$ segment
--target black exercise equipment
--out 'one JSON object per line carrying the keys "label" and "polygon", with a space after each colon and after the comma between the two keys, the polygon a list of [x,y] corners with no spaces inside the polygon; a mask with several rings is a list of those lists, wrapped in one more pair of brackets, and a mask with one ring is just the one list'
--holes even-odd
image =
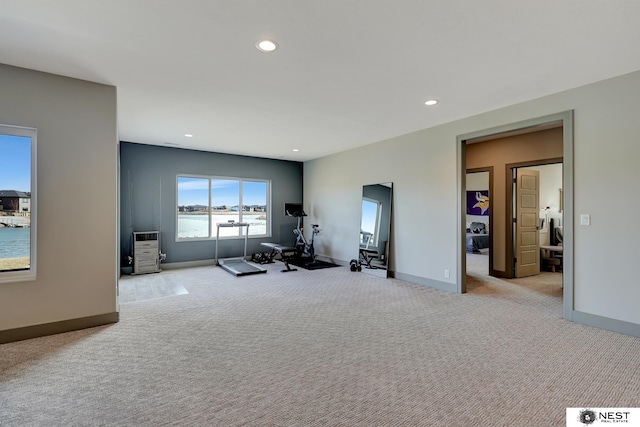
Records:
{"label": "black exercise equipment", "polygon": [[379,258],[380,256],[378,249],[374,249],[369,247],[371,243],[372,234],[361,230],[361,242],[359,249],[359,264],[364,265],[368,269],[375,269],[379,268],[372,264],[372,261]]}
{"label": "black exercise equipment", "polygon": [[314,244],[315,236],[320,233],[319,226],[318,224],[312,224],[312,233],[311,238],[309,241],[304,237],[302,223],[302,218],[307,215],[302,208],[302,204],[292,203],[285,203],[285,215],[295,217],[297,218],[297,225],[293,232],[296,236],[296,240],[294,245],[297,250],[297,258],[302,259],[308,259],[310,263],[315,263],[315,253]]}
{"label": "black exercise equipment", "polygon": [[272,263],[273,261],[270,256],[270,253],[266,252],[260,252],[256,253],[253,253],[251,258],[251,262],[252,261],[259,264],[263,264]]}
{"label": "black exercise equipment", "polygon": [[371,269],[375,269],[379,268],[372,264],[373,260],[379,257],[377,250],[370,249],[361,247],[359,250],[360,259],[359,260],[360,263],[366,265],[366,268]]}
{"label": "black exercise equipment", "polygon": [[350,270],[354,272],[357,271],[361,271],[362,269],[362,265],[360,261],[361,260],[353,259],[350,262]]}
{"label": "black exercise equipment", "polygon": [[315,236],[320,232],[318,224],[312,224],[312,233],[311,240],[307,241],[303,234],[303,229],[299,223],[296,229],[292,230],[297,237],[296,238],[295,246],[297,249],[299,258],[304,258],[309,259],[311,263],[315,262],[315,253],[314,244]]}
{"label": "black exercise equipment", "polygon": [[263,254],[263,259],[268,259],[270,263],[279,254],[281,261],[285,264],[286,268],[281,272],[297,271],[297,269],[290,267],[289,262],[297,256],[298,250],[294,247],[287,246],[274,243],[262,243],[260,245],[271,249],[271,252],[267,254]]}

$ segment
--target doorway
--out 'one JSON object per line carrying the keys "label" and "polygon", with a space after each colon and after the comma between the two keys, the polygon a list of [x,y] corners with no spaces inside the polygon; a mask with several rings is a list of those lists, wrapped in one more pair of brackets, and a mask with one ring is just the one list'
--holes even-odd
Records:
{"label": "doorway", "polygon": [[492,214],[493,180],[494,171],[492,166],[486,167],[466,169],[466,209],[464,214],[465,218],[465,245],[467,265],[472,262],[474,271],[489,275],[493,274],[493,258],[491,232],[493,228]]}
{"label": "doorway", "polygon": [[[515,278],[538,274],[549,269],[553,272],[560,272],[562,268],[562,243],[558,241],[563,234],[563,200],[563,158],[556,159],[534,160],[521,163],[506,165],[507,173],[512,179],[512,189],[507,194],[508,198],[507,203],[511,210],[511,216],[514,220],[507,235],[507,242],[511,243],[507,248],[508,271],[512,272],[511,277]],[[526,218],[522,218],[522,207],[519,203],[517,183],[523,174],[536,177],[536,198],[532,218],[529,224],[525,224]],[[531,234],[535,236],[536,242],[528,242],[534,245],[532,254],[537,258],[528,260],[536,263],[535,267],[528,267],[520,260],[526,257],[521,250],[524,238],[523,229],[526,225],[532,227]]]}
{"label": "doorway", "polygon": [[[564,163],[562,204],[563,208],[563,228],[564,236],[562,309],[564,318],[571,320],[573,309],[573,202],[573,110],[527,120],[506,125],[482,130],[458,136],[458,165],[459,177],[458,181],[459,201],[459,248],[458,255],[457,288],[459,293],[467,292],[466,239],[466,193],[467,151],[473,151],[472,145],[515,135],[533,134],[550,129],[558,129],[561,135],[562,146],[560,155],[543,152],[538,154],[540,158],[562,158]],[[496,183],[495,187],[496,193],[492,199],[496,208],[492,213],[493,226],[491,230],[493,269],[497,277],[502,274],[506,277],[510,276],[507,256],[507,237],[511,232],[511,225],[507,219],[506,198],[504,194],[509,191],[505,184]],[[502,190],[502,196],[498,195]]]}

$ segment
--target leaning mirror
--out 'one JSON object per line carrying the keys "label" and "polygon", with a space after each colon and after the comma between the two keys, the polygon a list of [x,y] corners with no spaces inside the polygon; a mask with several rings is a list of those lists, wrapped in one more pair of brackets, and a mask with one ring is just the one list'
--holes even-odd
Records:
{"label": "leaning mirror", "polygon": [[359,243],[359,259],[363,272],[386,278],[388,274],[389,247],[392,204],[392,183],[382,183],[363,186],[361,220]]}

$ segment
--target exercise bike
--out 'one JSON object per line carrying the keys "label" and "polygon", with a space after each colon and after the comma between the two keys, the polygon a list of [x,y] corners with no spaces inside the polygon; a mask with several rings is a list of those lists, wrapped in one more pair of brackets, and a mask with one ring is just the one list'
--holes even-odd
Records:
{"label": "exercise bike", "polygon": [[310,263],[315,263],[315,253],[314,244],[315,236],[320,233],[319,224],[312,224],[312,232],[311,239],[307,240],[304,236],[303,231],[304,229],[300,227],[301,217],[298,217],[298,225],[293,231],[296,236],[296,241],[294,245],[298,251],[298,258],[305,258],[310,260]]}
{"label": "exercise bike", "polygon": [[315,257],[315,251],[314,246],[315,236],[320,233],[319,224],[312,224],[312,232],[310,240],[308,240],[304,237],[303,230],[304,230],[301,226],[303,217],[308,216],[303,210],[301,204],[291,203],[285,203],[285,215],[292,216],[297,218],[297,225],[293,232],[296,236],[296,240],[294,246],[297,252],[296,258],[305,260],[308,263],[312,264],[316,262]]}

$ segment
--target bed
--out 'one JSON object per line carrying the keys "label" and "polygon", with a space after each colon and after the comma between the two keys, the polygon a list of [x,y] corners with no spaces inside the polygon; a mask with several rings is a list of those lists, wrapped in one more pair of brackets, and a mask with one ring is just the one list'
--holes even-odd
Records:
{"label": "bed", "polygon": [[481,253],[483,249],[489,249],[489,235],[487,227],[485,223],[477,222],[472,222],[467,230],[466,237],[466,251],[472,253]]}

